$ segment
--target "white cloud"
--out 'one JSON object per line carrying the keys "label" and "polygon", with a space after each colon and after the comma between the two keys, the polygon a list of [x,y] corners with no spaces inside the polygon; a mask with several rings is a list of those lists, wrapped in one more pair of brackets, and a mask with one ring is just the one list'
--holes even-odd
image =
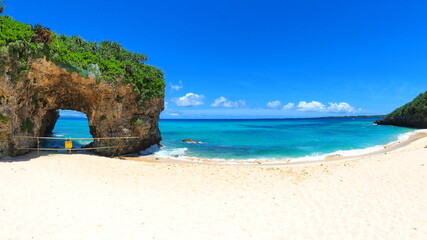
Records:
{"label": "white cloud", "polygon": [[181,114],[177,113],[171,113],[168,115],[173,116],[179,116]]}
{"label": "white cloud", "polygon": [[330,101],[328,109],[329,112],[345,112],[352,113],[357,112],[356,109],[349,104],[345,102],[337,103],[331,103]]}
{"label": "white cloud", "polygon": [[173,100],[175,102],[176,106],[185,107],[202,105],[203,104],[204,96],[202,95],[197,94],[193,93],[188,93],[184,96]]}
{"label": "white cloud", "polygon": [[288,110],[293,108],[295,105],[294,103],[289,103],[285,105],[284,105],[282,109],[284,110]]}
{"label": "white cloud", "polygon": [[277,108],[281,105],[281,101],[275,100],[277,101],[272,101],[267,103],[267,107],[270,108]]}
{"label": "white cloud", "polygon": [[305,111],[320,112],[324,112],[345,113],[354,113],[359,112],[362,110],[360,108],[356,110],[354,107],[349,104],[345,102],[337,103],[329,102],[327,106],[320,102],[316,101],[309,102],[301,101],[300,101],[298,105],[297,111]]}
{"label": "white cloud", "polygon": [[181,80],[180,80],[178,84],[176,85],[175,85],[171,83],[170,84],[171,89],[175,91],[178,91],[183,88],[183,84]]}
{"label": "white cloud", "polygon": [[302,101],[300,101],[298,105],[298,107],[297,111],[324,111],[326,110],[326,106],[323,104],[317,101],[308,102]]}
{"label": "white cloud", "polygon": [[247,103],[243,100],[234,101],[230,101],[226,98],[222,96],[218,98],[210,105],[213,107],[218,107],[235,108],[244,107],[246,104]]}

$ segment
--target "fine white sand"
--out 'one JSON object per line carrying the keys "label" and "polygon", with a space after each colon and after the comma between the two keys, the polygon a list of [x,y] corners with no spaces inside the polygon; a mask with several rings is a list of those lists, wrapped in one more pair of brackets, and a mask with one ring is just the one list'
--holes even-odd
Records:
{"label": "fine white sand", "polygon": [[104,239],[261,239],[363,239],[388,240],[427,239],[427,138],[424,137],[402,147],[373,155],[335,161],[305,164],[283,165],[249,165],[245,166],[177,163],[120,160],[87,155],[52,154],[39,157],[33,154],[0,162],[0,239]]}

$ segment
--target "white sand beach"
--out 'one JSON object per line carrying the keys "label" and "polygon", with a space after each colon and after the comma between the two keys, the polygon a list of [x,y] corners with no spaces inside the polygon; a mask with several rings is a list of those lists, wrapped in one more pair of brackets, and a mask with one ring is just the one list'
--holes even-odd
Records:
{"label": "white sand beach", "polygon": [[427,136],[405,145],[387,152],[335,161],[287,165],[249,165],[245,166],[160,162],[149,158],[145,161],[132,161],[77,154],[52,154],[38,157],[34,154],[0,161],[0,239],[104,239],[297,239],[373,239],[377,240],[427,239]]}

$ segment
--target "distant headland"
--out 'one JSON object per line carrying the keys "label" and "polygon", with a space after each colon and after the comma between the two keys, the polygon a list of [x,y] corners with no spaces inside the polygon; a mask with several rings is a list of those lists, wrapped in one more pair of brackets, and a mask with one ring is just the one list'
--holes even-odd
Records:
{"label": "distant headland", "polygon": [[405,127],[418,128],[427,128],[427,91],[420,94],[412,101],[400,107],[389,114],[383,119],[376,121],[377,124],[384,125],[392,125]]}

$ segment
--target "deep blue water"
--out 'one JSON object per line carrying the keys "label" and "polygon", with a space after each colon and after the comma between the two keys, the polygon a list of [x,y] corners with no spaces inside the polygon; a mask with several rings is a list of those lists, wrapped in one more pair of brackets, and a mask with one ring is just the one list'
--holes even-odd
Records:
{"label": "deep blue water", "polygon": [[[397,140],[399,135],[413,131],[413,129],[389,126],[377,126],[372,123],[379,118],[319,118],[315,119],[292,119],[258,120],[161,120],[159,124],[163,138],[162,142],[163,148],[155,154],[162,156],[190,156],[208,158],[233,159],[266,158],[295,158],[309,156],[316,156],[343,150],[363,149],[388,143]],[[69,137],[90,137],[87,119],[77,118],[64,118],[60,117],[54,129],[54,136]],[[203,142],[200,144],[185,143],[181,141],[188,138]],[[85,145],[91,141],[78,141],[74,146]]]}

